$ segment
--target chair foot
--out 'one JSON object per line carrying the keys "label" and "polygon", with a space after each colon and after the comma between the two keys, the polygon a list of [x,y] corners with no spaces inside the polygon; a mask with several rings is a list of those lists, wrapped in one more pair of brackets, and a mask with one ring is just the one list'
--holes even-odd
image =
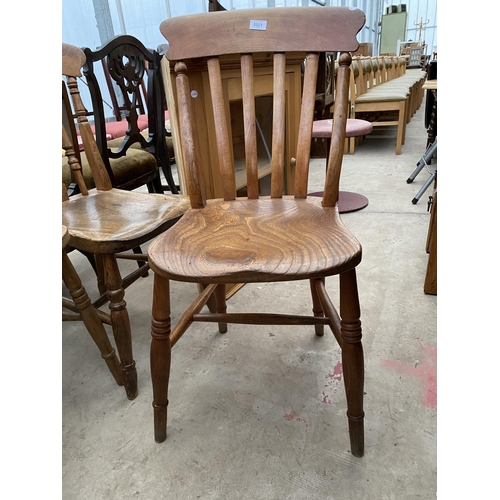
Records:
{"label": "chair foot", "polygon": [[362,457],[364,454],[364,411],[361,417],[354,417],[347,413],[348,420],[349,426],[349,431],[351,451],[352,454],[357,457]]}
{"label": "chair foot", "polygon": [[154,434],[155,442],[160,443],[164,442],[167,437],[167,413],[168,399],[166,405],[160,406],[153,404],[154,414]]}
{"label": "chair foot", "polygon": [[138,393],[137,382],[137,373],[135,365],[135,360],[129,365],[122,365],[123,384],[126,392],[127,397],[129,400],[133,400],[137,397]]}

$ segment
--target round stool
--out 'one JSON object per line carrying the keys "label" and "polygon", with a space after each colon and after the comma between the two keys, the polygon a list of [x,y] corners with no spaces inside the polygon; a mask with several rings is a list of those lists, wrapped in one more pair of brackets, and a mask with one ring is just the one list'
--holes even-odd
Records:
{"label": "round stool", "polygon": [[[368,204],[368,200],[365,196],[355,193],[343,191],[339,191],[339,197],[338,201],[339,213],[346,213],[364,209]],[[346,130],[346,139],[363,136],[371,132],[373,128],[372,124],[366,120],[356,119],[347,119]],[[322,138],[327,140],[327,152],[326,159],[327,165],[330,146],[330,142],[332,130],[332,119],[325,119],[313,121],[312,138]],[[312,196],[323,196],[323,192],[317,192],[308,194]]]}

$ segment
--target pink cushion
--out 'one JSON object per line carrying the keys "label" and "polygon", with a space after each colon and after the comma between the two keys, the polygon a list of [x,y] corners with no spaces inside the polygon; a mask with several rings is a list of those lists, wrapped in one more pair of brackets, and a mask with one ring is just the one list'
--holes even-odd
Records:
{"label": "pink cushion", "polygon": [[[147,114],[143,114],[138,116],[138,121],[140,128],[142,124],[145,123],[145,128],[149,127],[148,126],[148,116]],[[165,112],[165,121],[169,120],[169,113],[167,109]],[[141,130],[143,130],[142,127]]]}
{"label": "pink cushion", "polygon": [[[115,122],[106,122],[106,130],[107,134],[111,135],[112,139],[125,136],[129,125],[127,120],[122,120]],[[147,116],[146,115],[146,120],[138,120],[137,124],[140,132],[148,127]]]}
{"label": "pink cushion", "polygon": [[[78,133],[77,135],[77,139],[80,151],[83,151],[84,149],[83,141],[80,135]],[[110,134],[106,134],[106,140],[108,140],[112,139],[112,136]],[[95,136],[94,137],[95,139]]]}
{"label": "pink cushion", "polygon": [[[369,133],[374,129],[371,123],[365,120],[357,119],[347,119],[346,130],[346,138],[362,136]],[[327,119],[323,120],[317,120],[313,122],[312,137],[319,138],[331,138],[332,128],[332,120]]]}
{"label": "pink cushion", "polygon": [[[122,120],[113,122],[106,122],[106,139],[108,140],[115,139],[120,137],[124,137],[128,128],[128,123],[126,119]],[[143,114],[138,116],[137,124],[140,132],[148,128],[148,114]],[[165,120],[169,119],[168,109],[165,113]],[[81,150],[83,149],[80,138],[78,138],[79,145]],[[79,130],[77,130],[77,136],[81,135],[80,134]],[[92,129],[95,134],[95,129],[93,125]]]}

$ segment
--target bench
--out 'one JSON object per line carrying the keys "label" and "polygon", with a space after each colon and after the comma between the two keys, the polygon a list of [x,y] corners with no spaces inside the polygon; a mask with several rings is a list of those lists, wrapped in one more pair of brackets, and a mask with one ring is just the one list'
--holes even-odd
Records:
{"label": "bench", "polygon": [[[373,127],[379,127],[396,126],[396,155],[401,154],[401,149],[405,139],[406,125],[419,108],[423,98],[422,86],[425,80],[426,74],[422,69],[407,69],[405,57],[381,56],[371,57],[353,57],[350,87],[350,118],[360,118],[370,121]],[[354,153],[354,138],[351,138],[350,151]]]}

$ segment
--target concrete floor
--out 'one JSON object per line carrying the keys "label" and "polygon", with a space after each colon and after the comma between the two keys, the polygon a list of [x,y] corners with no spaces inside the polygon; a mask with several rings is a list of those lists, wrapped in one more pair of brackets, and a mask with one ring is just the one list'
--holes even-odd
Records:
{"label": "concrete floor", "polygon": [[[213,324],[194,324],[173,349],[167,442],[154,443],[149,362],[152,273],[127,290],[126,298],[132,325],[134,354],[138,372],[139,396],[133,401],[127,400],[123,388],[116,385],[98,351],[81,323],[62,323],[62,495],[66,500],[101,499],[307,499],[430,499],[436,496],[436,297],[422,292],[428,257],[425,248],[429,219],[427,200],[432,191],[430,187],[415,206],[410,202],[429,176],[425,168],[410,185],[405,182],[426,148],[423,105],[410,122],[401,155],[395,156],[395,133],[372,132],[354,154],[345,156],[341,189],[367,195],[370,204],[362,211],[343,215],[343,220],[363,244],[363,261],[358,268],[366,375],[365,388],[365,456],[359,460],[350,454],[340,351],[332,334],[317,338],[312,327],[260,327],[229,325],[228,334],[220,335]],[[310,314],[311,306],[308,283],[292,283],[246,286],[229,301],[230,308]],[[197,293],[192,284],[172,283],[174,323]],[[85,259],[74,252],[70,255],[91,297],[96,295],[93,274]],[[311,191],[322,190],[324,160],[311,161]],[[334,302],[337,296],[337,278],[327,279],[327,287]],[[437,158],[429,168],[436,168]]]}

